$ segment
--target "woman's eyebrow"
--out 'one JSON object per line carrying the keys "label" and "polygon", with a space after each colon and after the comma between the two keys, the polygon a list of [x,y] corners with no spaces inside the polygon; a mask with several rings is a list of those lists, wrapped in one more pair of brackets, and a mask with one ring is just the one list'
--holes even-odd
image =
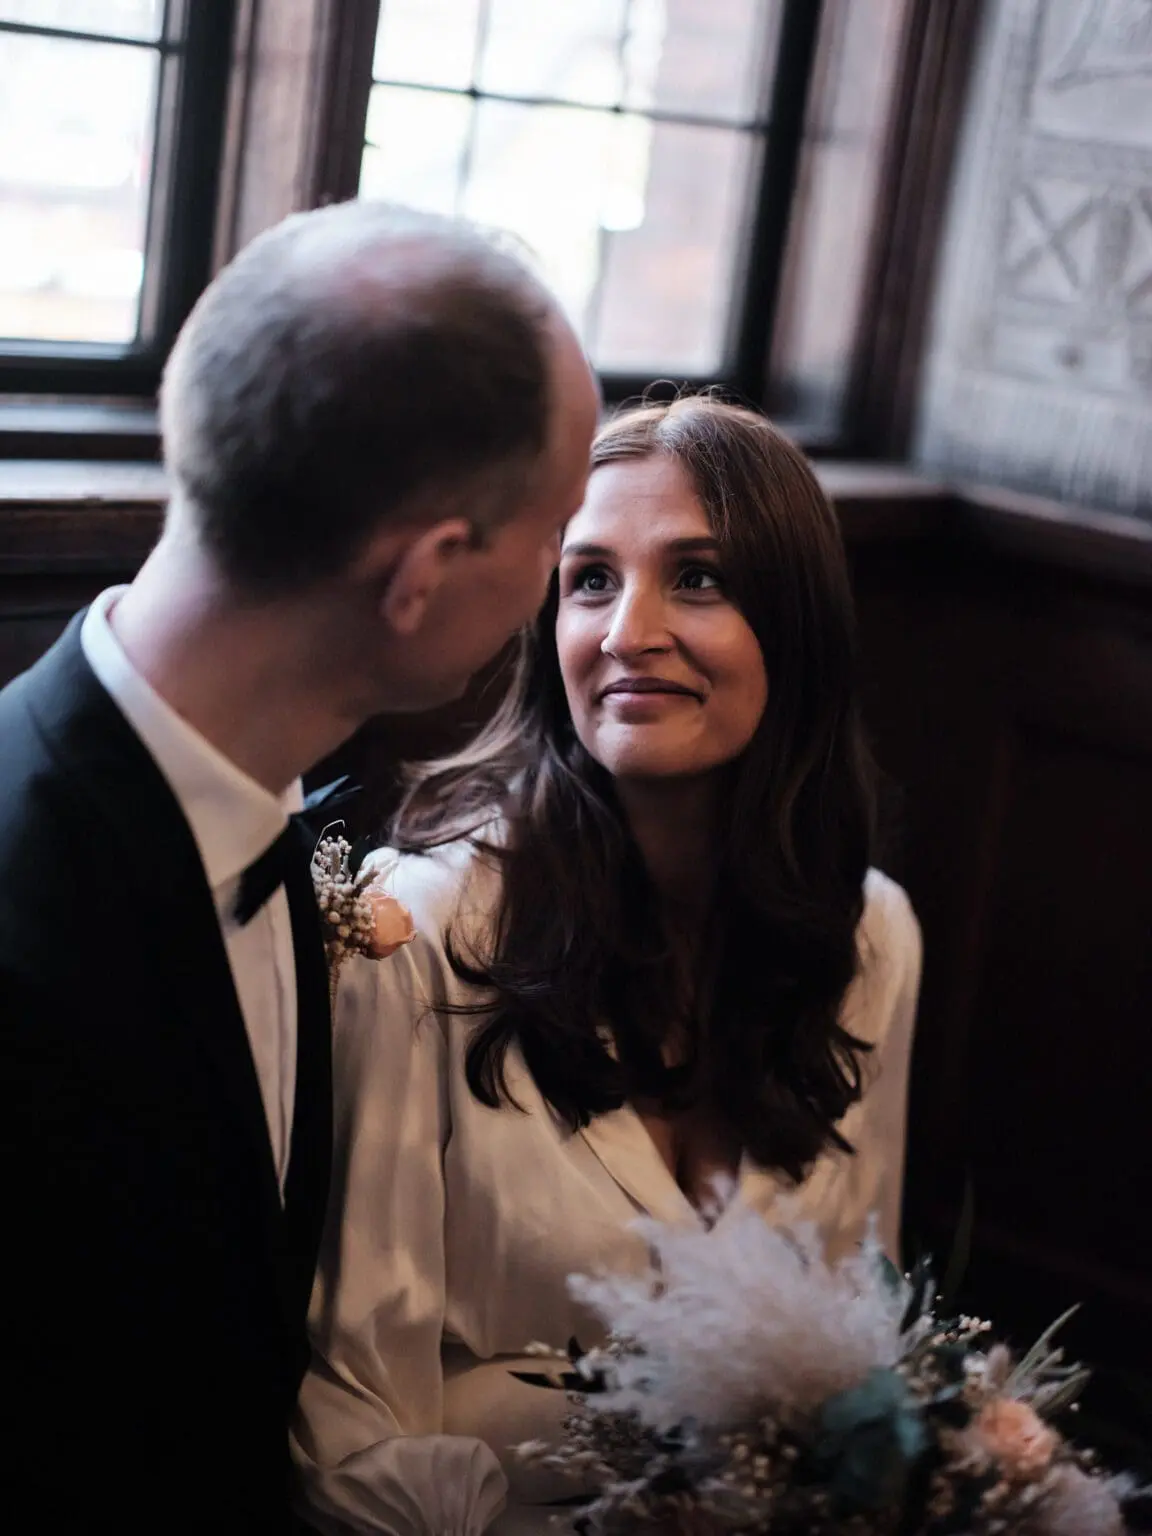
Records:
{"label": "woman's eyebrow", "polygon": [[711,536],[696,536],[673,540],[666,546],[669,550],[677,553],[703,551],[718,551],[720,546],[718,540]]}
{"label": "woman's eyebrow", "polygon": [[591,557],[606,558],[611,556],[613,552],[606,546],[589,543],[573,543],[563,546],[561,552],[563,556],[574,555],[584,557]]}
{"label": "woman's eyebrow", "polygon": [[[671,540],[664,548],[670,552],[675,553],[713,551],[719,550],[719,541],[711,536],[695,536]],[[561,553],[565,556],[608,558],[614,555],[614,551],[606,546],[593,543],[577,542],[563,546]]]}

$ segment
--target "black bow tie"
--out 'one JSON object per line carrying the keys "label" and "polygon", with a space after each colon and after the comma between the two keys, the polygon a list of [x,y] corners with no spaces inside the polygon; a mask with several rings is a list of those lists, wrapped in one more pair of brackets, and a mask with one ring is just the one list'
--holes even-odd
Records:
{"label": "black bow tie", "polygon": [[272,844],[243,871],[234,910],[236,920],[244,927],[285,881],[287,870],[310,863],[313,850],[322,833],[321,822],[328,820],[331,811],[355,798],[360,790],[347,775],[310,793],[305,797],[303,810],[290,818],[287,825]]}
{"label": "black bow tie", "polygon": [[244,927],[261,910],[276,890],[285,883],[286,874],[291,864],[302,865],[311,855],[311,846],[306,827],[294,816],[272,844],[243,871],[234,910],[236,920]]}

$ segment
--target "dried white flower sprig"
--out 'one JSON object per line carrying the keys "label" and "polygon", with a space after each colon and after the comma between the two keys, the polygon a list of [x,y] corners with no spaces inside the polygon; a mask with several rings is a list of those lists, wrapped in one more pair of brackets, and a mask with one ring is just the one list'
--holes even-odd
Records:
{"label": "dried white flower sprig", "polygon": [[324,837],[318,842],[312,858],[312,875],[317,902],[324,927],[325,945],[329,966],[330,1000],[334,1005],[340,968],[349,957],[358,954],[377,961],[387,958],[416,937],[410,911],[384,888],[385,872],[377,867],[352,871],[352,847],[344,837]]}

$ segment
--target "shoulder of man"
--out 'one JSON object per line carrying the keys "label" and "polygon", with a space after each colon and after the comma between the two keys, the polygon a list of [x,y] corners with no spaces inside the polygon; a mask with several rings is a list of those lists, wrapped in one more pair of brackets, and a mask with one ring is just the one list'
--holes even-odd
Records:
{"label": "shoulder of man", "polygon": [[79,614],[65,632],[31,667],[0,689],[0,849],[14,841],[21,843],[29,820],[44,822],[35,829],[39,837],[50,836],[73,802],[72,788],[80,785],[92,755],[95,740],[117,735],[131,747],[131,732],[89,668],[81,647]]}
{"label": "shoulder of man", "polygon": [[12,681],[0,694],[0,914],[0,952],[10,942],[27,943],[27,936],[51,921],[52,897],[67,907],[77,894],[69,851],[87,855],[91,840],[80,836],[77,800],[70,790],[68,773],[55,756],[32,709],[39,683],[42,689],[44,680],[33,670]]}
{"label": "shoulder of man", "polygon": [[139,741],[88,668],[80,648],[77,622],[37,663],[0,691],[0,956],[7,967],[58,985],[105,950],[113,933],[120,949],[132,943],[124,908],[141,886],[130,861],[156,854],[146,828],[141,828],[139,847],[127,847],[105,815],[90,785],[95,772],[114,787],[122,783],[126,802],[140,773],[158,773]]}

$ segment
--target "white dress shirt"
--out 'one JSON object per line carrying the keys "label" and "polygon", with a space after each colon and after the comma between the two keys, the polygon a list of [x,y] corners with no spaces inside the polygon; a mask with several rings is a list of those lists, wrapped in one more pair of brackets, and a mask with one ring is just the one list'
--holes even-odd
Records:
{"label": "white dress shirt", "polygon": [[241,771],[166,703],[135,669],[117,639],[109,618],[123,587],[107,590],[93,603],[82,625],[81,644],[88,664],[163,773],[194,835],[212,893],[260,1086],[282,1199],[291,1143],[296,1071],[297,1004],[294,952],[287,895],[281,886],[246,926],[238,924],[233,911],[243,870],[277,838],[291,814],[303,805],[299,780],[277,798]]}
{"label": "white dress shirt", "polygon": [[[572,1133],[546,1105],[515,1049],[506,1062],[510,1090],[522,1109],[485,1107],[473,1097],[465,1078],[465,1046],[482,1019],[453,1015],[443,1005],[480,1000],[448,962],[444,935],[450,930],[459,953],[488,953],[500,897],[499,870],[459,842],[423,856],[382,855],[390,888],[411,910],[418,934],[413,944],[381,964],[354,957],[342,971],[334,1024],[335,1174],[311,1317],[314,1361],[303,1387],[294,1442],[314,1525],[323,1532],[377,1532],[395,1536],[542,1536],[550,1527],[539,1500],[571,1494],[571,1486],[518,1466],[509,1448],[522,1441],[555,1437],[568,1408],[564,1394],[524,1385],[510,1375],[533,1340],[564,1347],[573,1335],[586,1347],[598,1342],[598,1328],[567,1293],[568,1275],[647,1265],[647,1248],[630,1224],[642,1213],[677,1223],[700,1220],[631,1106],[596,1116],[584,1130]],[[897,1255],[904,1159],[906,1089],[920,971],[919,927],[902,889],[872,870],[859,935],[861,966],[842,1011],[850,1032],[874,1046],[863,1062],[866,1090],[840,1124],[856,1155],[829,1151],[798,1190],[745,1158],[739,1180],[742,1198],[772,1218],[781,1194],[795,1194],[794,1216],[817,1222],[833,1255],[855,1247],[874,1211],[885,1248]]]}

